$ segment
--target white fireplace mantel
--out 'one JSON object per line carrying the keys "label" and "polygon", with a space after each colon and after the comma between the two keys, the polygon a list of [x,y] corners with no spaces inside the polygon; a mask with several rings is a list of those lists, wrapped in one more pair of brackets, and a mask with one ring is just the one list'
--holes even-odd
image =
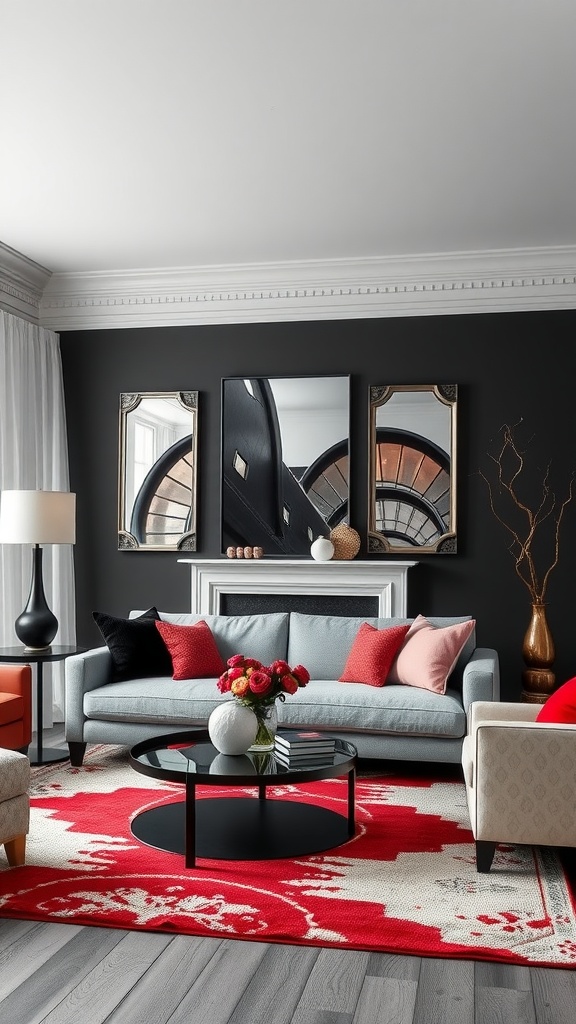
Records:
{"label": "white fireplace mantel", "polygon": [[418,563],[411,561],[367,561],[361,560],[317,562],[312,560],[280,559],[206,559],[182,558],[177,561],[189,565],[191,570],[191,612],[197,614],[218,614],[221,609],[220,599],[222,594],[286,594],[364,596],[378,597],[378,617],[407,617],[407,570]]}

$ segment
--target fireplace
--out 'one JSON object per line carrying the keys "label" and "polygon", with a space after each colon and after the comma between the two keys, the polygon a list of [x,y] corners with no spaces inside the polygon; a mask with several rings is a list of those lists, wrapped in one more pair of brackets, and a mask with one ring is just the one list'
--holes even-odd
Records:
{"label": "fireplace", "polygon": [[265,610],[294,610],[331,614],[389,617],[407,617],[407,570],[418,563],[403,561],[365,561],[361,560],[318,562],[311,560],[277,559],[203,559],[183,558],[178,561],[189,566],[191,573],[191,612],[198,614],[242,614]]}

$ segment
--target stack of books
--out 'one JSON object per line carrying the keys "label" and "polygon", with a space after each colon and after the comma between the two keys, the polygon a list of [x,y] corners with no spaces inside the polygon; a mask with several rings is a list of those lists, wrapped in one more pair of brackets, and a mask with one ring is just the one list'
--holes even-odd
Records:
{"label": "stack of books", "polygon": [[276,733],[274,754],[277,760],[282,764],[291,768],[311,766],[329,761],[335,750],[335,739],[326,734],[311,730],[280,730]]}

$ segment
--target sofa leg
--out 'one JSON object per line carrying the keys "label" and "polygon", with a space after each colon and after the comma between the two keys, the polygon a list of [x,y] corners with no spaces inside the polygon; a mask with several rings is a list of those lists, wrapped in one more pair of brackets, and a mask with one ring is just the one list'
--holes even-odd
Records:
{"label": "sofa leg", "polygon": [[10,840],[4,842],[5,850],[8,862],[11,867],[23,866],[25,862],[26,834],[14,837]]}
{"label": "sofa leg", "polygon": [[69,741],[68,744],[70,756],[71,766],[78,767],[82,766],[87,744],[83,742]]}
{"label": "sofa leg", "polygon": [[476,848],[476,859],[477,871],[483,873],[489,873],[492,863],[497,844],[493,842],[477,840],[475,844]]}

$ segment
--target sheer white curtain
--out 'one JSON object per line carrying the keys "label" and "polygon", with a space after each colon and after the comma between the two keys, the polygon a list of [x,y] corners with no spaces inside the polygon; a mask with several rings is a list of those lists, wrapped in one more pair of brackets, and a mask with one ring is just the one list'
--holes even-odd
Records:
{"label": "sheer white curtain", "polygon": [[[69,490],[69,479],[66,424],[60,350],[58,335],[0,310],[0,489]],[[72,545],[48,545],[43,548],[43,574],[47,603],[60,622],[54,644],[75,644],[75,595]],[[26,604],[31,580],[32,546],[0,544],[0,646],[11,646],[19,643],[14,630],[14,622]],[[44,666],[44,726],[64,719],[64,663]]]}

